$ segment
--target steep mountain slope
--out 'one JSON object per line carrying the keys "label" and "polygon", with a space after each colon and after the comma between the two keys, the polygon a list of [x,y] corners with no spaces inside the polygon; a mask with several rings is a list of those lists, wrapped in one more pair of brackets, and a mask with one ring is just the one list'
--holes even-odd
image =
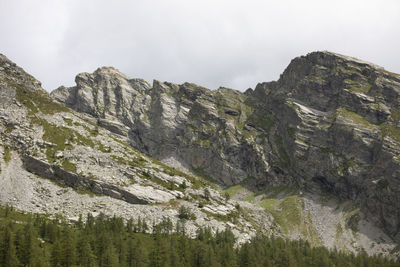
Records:
{"label": "steep mountain slope", "polygon": [[[235,206],[235,202],[226,201],[212,185],[198,177],[178,171],[144,155],[127,144],[122,136],[113,134],[92,122],[90,117],[79,114],[52,100],[46,91],[41,88],[39,82],[1,55],[0,62],[1,113],[0,117],[1,141],[0,149],[3,155],[0,160],[1,165],[0,182],[0,201],[3,205],[8,204],[22,210],[65,216],[76,221],[79,215],[90,213],[97,215],[101,212],[122,217],[146,220],[150,231],[152,223],[158,223],[168,216],[176,226],[180,217],[186,217],[187,234],[191,236],[195,234],[198,227],[209,225],[215,230],[223,230],[229,223],[242,242],[255,234],[255,230]],[[265,214],[258,216],[265,226],[271,223],[270,215]],[[186,208],[186,214],[178,213],[181,206]],[[253,209],[249,214],[259,211]],[[234,219],[236,224],[230,223]]]}
{"label": "steep mountain slope", "polygon": [[162,161],[197,172],[225,186],[236,184],[243,181],[253,190],[275,185],[298,185],[302,188],[316,192],[329,192],[343,199],[350,199],[360,204],[361,211],[393,238],[400,242],[400,175],[399,160],[400,146],[399,111],[400,76],[367,62],[328,52],[315,52],[293,60],[277,82],[261,83],[254,90],[249,90],[244,93],[224,88],[213,91],[196,85],[187,83],[179,85],[154,81],[152,85],[142,80],[129,78],[112,68],[100,68],[92,74],[85,73],[77,75],[75,87],[67,88],[61,87],[51,93],[55,99],[80,112],[86,113],[98,118],[98,123],[110,130],[128,137],[132,146]]}
{"label": "steep mountain slope", "polygon": [[[175,227],[184,216],[188,235],[193,236],[199,226],[209,226],[215,231],[230,226],[240,242],[247,240],[258,231],[275,235],[306,239],[316,244],[356,251],[364,249],[370,253],[390,253],[397,245],[392,239],[398,237],[398,193],[397,158],[393,156],[398,149],[395,113],[397,102],[390,97],[397,89],[398,77],[374,66],[330,53],[315,53],[293,60],[278,82],[259,84],[255,90],[249,90],[245,93],[225,88],[214,91],[192,84],[177,85],[155,81],[151,84],[139,79],[130,79],[112,67],[100,68],[93,74],[78,74],[76,87],[68,88],[62,87],[51,93],[52,97],[65,105],[56,102],[40,86],[39,82],[0,54],[0,122],[1,144],[0,203],[12,205],[22,210],[66,217],[73,220],[85,213],[115,215],[125,218],[146,219],[151,232],[152,222],[159,222],[168,216]],[[364,68],[370,70],[371,91],[361,93],[348,85],[345,79],[351,79],[355,88],[365,80]],[[204,178],[229,187],[224,191],[218,186]],[[375,101],[376,105],[356,100],[365,98]],[[353,103],[349,101],[346,94],[354,95]],[[319,103],[314,95],[317,91],[322,102]],[[340,70],[325,65],[334,63]],[[184,215],[181,206],[189,209]],[[383,96],[375,99],[372,95]]]}
{"label": "steep mountain slope", "polygon": [[342,198],[360,201],[361,211],[383,228],[393,237],[399,241],[400,211],[399,202],[400,198],[399,145],[400,140],[399,111],[400,76],[368,63],[331,53],[312,53],[304,57],[294,59],[276,84],[260,84],[255,92],[268,99],[269,94],[273,95],[272,112],[280,114],[278,130],[283,140],[283,147],[288,156],[290,173],[305,187],[319,187],[325,191],[332,192]]}

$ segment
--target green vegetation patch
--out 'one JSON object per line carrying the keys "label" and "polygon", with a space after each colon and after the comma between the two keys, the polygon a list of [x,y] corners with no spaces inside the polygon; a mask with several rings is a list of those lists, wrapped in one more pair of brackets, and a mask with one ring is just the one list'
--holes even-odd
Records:
{"label": "green vegetation patch", "polygon": [[202,139],[198,141],[198,144],[203,147],[211,147],[212,145],[211,141],[208,139]]}
{"label": "green vegetation patch", "polygon": [[187,126],[186,127],[191,131],[194,132],[198,131],[198,128],[195,126],[189,123],[185,125]]}
{"label": "green vegetation patch", "polygon": [[55,162],[55,155],[56,151],[63,151],[67,148],[68,149],[72,149],[72,143],[76,144],[90,147],[94,148],[94,144],[92,140],[87,138],[83,136],[77,132],[69,128],[65,127],[60,127],[49,123],[43,119],[39,119],[44,131],[43,140],[50,142],[55,145],[47,148],[46,153],[47,159],[51,162]]}
{"label": "green vegetation patch", "polygon": [[69,112],[69,109],[63,105],[60,104],[53,100],[46,92],[42,91],[34,91],[20,87],[22,86],[14,85],[16,89],[16,99],[22,104],[26,107],[31,115],[35,114],[39,111],[45,114],[54,114],[60,112]]}
{"label": "green vegetation patch", "polygon": [[90,121],[90,124],[89,121],[84,121],[86,122],[93,126],[93,129],[83,124],[76,122],[72,123],[76,126],[79,126],[85,129],[91,136],[95,137],[99,135],[99,130],[97,125],[93,125]]}
{"label": "green vegetation patch", "polygon": [[238,219],[240,216],[240,212],[237,210],[231,212],[225,215],[217,213],[213,213],[205,210],[202,210],[203,213],[207,214],[208,217],[211,217],[218,221],[223,222],[228,222],[237,223]]}
{"label": "green vegetation patch", "polygon": [[[274,222],[279,225],[284,234],[290,234],[294,232],[299,232],[302,236],[304,238],[312,242],[317,245],[321,245],[322,243],[320,238],[318,234],[312,224],[312,220],[310,212],[305,213],[304,208],[304,201],[302,197],[294,194],[295,195],[290,195],[280,199],[276,198],[266,198],[261,201],[260,205],[274,217]],[[283,192],[278,189],[276,191]]]}
{"label": "green vegetation patch", "polygon": [[304,203],[302,199],[297,196],[289,196],[281,201],[273,200],[264,200],[263,207],[267,209],[273,216],[277,224],[281,226],[282,230],[287,234],[298,228],[303,221],[302,212],[304,209]]}
{"label": "green vegetation patch", "polygon": [[62,168],[67,171],[71,172],[76,173],[77,169],[75,164],[67,160],[63,160],[62,163]]}
{"label": "green vegetation patch", "polygon": [[269,211],[275,211],[276,207],[276,205],[278,201],[277,199],[268,198],[261,201],[260,206],[268,210]]}
{"label": "green vegetation patch", "polygon": [[97,142],[97,147],[101,152],[106,153],[110,153],[112,151],[111,147],[107,146],[104,146],[101,142]]}
{"label": "green vegetation patch", "polygon": [[64,122],[66,122],[68,126],[73,126],[73,122],[72,119],[67,118],[63,118]]}
{"label": "green vegetation patch", "polygon": [[7,125],[5,131],[6,134],[8,134],[12,132],[15,128],[13,125]]}
{"label": "green vegetation patch", "polygon": [[350,111],[344,108],[340,108],[337,110],[337,114],[340,116],[353,122],[353,124],[361,126],[361,127],[378,129],[378,126],[370,122],[364,118],[360,115],[352,111]]}
{"label": "green vegetation patch", "polygon": [[165,188],[171,190],[175,190],[183,192],[185,188],[182,186],[175,184],[175,182],[171,181],[166,181],[159,178],[152,174],[148,171],[144,171],[142,172],[137,172],[137,175],[141,178],[145,180],[148,180]]}
{"label": "green vegetation patch", "polygon": [[288,229],[293,228],[298,225],[301,220],[302,222],[302,213],[304,209],[304,204],[303,199],[298,196],[294,195],[286,198],[281,201],[278,206],[281,210],[280,216],[279,216],[281,220],[285,221],[285,224]]}
{"label": "green vegetation patch", "polygon": [[111,158],[115,161],[122,165],[129,165],[129,161],[125,158],[119,156],[111,155]]}
{"label": "green vegetation patch", "polygon": [[372,85],[366,82],[359,82],[348,79],[345,79],[344,82],[350,86],[348,89],[350,92],[366,94],[369,92],[372,86]]}
{"label": "green vegetation patch", "polygon": [[235,195],[244,189],[242,185],[241,184],[235,185],[234,185],[230,187],[223,191],[228,194],[230,198],[234,197]]}
{"label": "green vegetation patch", "polygon": [[385,124],[381,126],[382,133],[383,137],[385,137],[387,136],[400,143],[400,129],[393,125],[392,125]]}
{"label": "green vegetation patch", "polygon": [[282,231],[286,234],[291,233],[297,229],[301,231],[301,228],[304,223],[305,219],[304,212],[304,203],[303,198],[297,195],[290,195],[280,199],[273,197],[268,197],[264,199],[260,202],[260,206],[269,212],[274,218],[275,223],[281,227]]}
{"label": "green vegetation patch", "polygon": [[[115,161],[119,163],[119,164],[132,166],[133,167],[145,167],[147,162],[143,157],[140,157],[140,156],[129,159],[125,154],[125,156],[124,158],[119,156],[113,155],[109,156]],[[158,168],[157,171],[160,171]]]}
{"label": "green vegetation patch", "polygon": [[400,109],[398,109],[394,111],[391,113],[391,118],[396,122],[400,122]]}
{"label": "green vegetation patch", "polygon": [[247,197],[246,201],[250,203],[254,203],[255,199],[255,195],[253,192],[251,195]]}
{"label": "green vegetation patch", "polygon": [[4,148],[4,153],[3,151],[4,156],[4,160],[7,165],[8,163],[11,159],[11,150],[9,146],[5,145]]}
{"label": "green vegetation patch", "polygon": [[343,66],[339,66],[336,68],[336,72],[340,72],[348,74],[358,74],[358,71],[357,71],[353,69],[349,69]]}
{"label": "green vegetation patch", "polygon": [[349,159],[347,158],[343,155],[339,155],[343,160],[342,165],[338,168],[336,170],[338,174],[343,175],[345,171],[348,171],[348,169],[354,167],[358,166],[357,162],[352,158],[353,159]]}
{"label": "green vegetation patch", "polygon": [[178,212],[178,217],[183,220],[196,220],[196,216],[195,215],[189,207],[182,205],[181,205]]}
{"label": "green vegetation patch", "polygon": [[343,229],[340,223],[339,222],[336,226],[336,238],[337,240],[341,238],[339,237],[341,237],[343,233]]}
{"label": "green vegetation patch", "polygon": [[347,208],[347,212],[345,212],[344,217],[346,224],[345,226],[350,229],[352,230],[353,234],[355,237],[358,230],[358,226],[360,218],[359,214],[360,210],[360,209],[359,205],[352,206],[350,206]]}
{"label": "green vegetation patch", "polygon": [[305,78],[308,81],[320,83],[323,83],[327,81],[323,78],[319,76],[314,75],[310,75]]}
{"label": "green vegetation patch", "polygon": [[291,185],[293,186],[276,186],[270,187],[263,191],[257,194],[264,194],[269,198],[277,198],[280,194],[289,195],[294,195],[299,191],[299,187],[295,185]]}

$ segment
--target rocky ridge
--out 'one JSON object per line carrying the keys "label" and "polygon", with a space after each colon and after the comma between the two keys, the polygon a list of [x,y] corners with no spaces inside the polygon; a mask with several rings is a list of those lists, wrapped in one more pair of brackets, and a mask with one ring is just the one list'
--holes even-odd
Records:
{"label": "rocky ridge", "polygon": [[396,240],[400,241],[400,201],[399,144],[400,140],[399,113],[400,76],[389,72],[371,63],[329,52],[315,52],[292,60],[278,81],[258,84],[254,91],[250,89],[244,93],[232,89],[220,88],[214,91],[189,83],[178,85],[172,83],[155,81],[151,84],[141,79],[130,79],[113,68],[102,67],[91,74],[83,73],[76,76],[76,86],[69,88],[62,87],[52,92],[52,97],[75,110],[95,116],[104,127],[128,137],[132,146],[153,157],[199,173],[227,187],[245,181],[258,189],[274,185],[298,185],[313,191],[318,190],[335,194],[344,199],[349,199],[359,202],[362,211]]}
{"label": "rocky ridge", "polygon": [[[65,106],[53,101],[36,80],[3,56],[0,57],[0,114],[1,144],[0,203],[13,205],[22,210],[52,214],[60,214],[72,219],[89,212],[95,215],[101,212],[126,218],[144,218],[150,222],[159,222],[165,217],[172,218],[174,225],[179,221],[178,211],[180,206],[190,207],[196,219],[186,221],[189,235],[194,235],[199,226],[210,226],[215,230],[230,226],[242,243],[258,231],[270,234],[306,239],[318,244],[354,251],[364,249],[370,253],[389,253],[395,248],[398,228],[397,189],[397,126],[393,115],[398,104],[391,98],[397,91],[398,77],[372,65],[327,52],[318,52],[293,60],[278,82],[263,83],[245,93],[225,88],[212,91],[194,84],[186,83],[182,85],[156,81],[152,84],[140,79],[131,79],[112,67],[103,67],[91,74],[79,74],[76,79],[77,85],[71,88],[60,87],[50,95]],[[369,91],[360,92],[361,85],[372,84]],[[204,178],[225,186],[224,190]]]}

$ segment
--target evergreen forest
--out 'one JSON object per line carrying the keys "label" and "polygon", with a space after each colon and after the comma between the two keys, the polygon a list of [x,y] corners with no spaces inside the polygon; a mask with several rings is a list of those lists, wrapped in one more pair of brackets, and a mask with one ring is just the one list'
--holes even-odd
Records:
{"label": "evergreen forest", "polygon": [[230,228],[213,234],[210,228],[199,229],[196,238],[188,238],[185,232],[185,221],[183,217],[175,226],[168,217],[158,224],[147,222],[141,219],[125,221],[116,217],[107,217],[102,214],[96,217],[89,215],[72,223],[59,218],[48,218],[48,216],[23,213],[8,207],[0,207],[0,265],[9,267],[18,266],[121,266],[138,267],[147,266],[158,267],[203,266],[207,267],[216,266],[226,267],[247,266],[336,266],[340,267],[353,266],[400,266],[400,261],[381,256],[368,256],[364,251],[356,254],[334,250],[329,250],[323,247],[314,247],[304,241],[292,241],[258,235],[246,243],[235,247],[235,238]]}

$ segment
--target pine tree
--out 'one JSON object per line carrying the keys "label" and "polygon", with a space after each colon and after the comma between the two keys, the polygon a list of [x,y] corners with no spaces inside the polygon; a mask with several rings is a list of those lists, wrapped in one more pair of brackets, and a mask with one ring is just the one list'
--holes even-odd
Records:
{"label": "pine tree", "polygon": [[90,213],[88,213],[87,216],[85,227],[85,231],[88,233],[92,232],[94,228],[94,223],[95,223],[93,215]]}
{"label": "pine tree", "polygon": [[55,267],[61,266],[62,260],[62,249],[60,241],[57,240],[53,245],[51,251],[51,256],[50,261],[52,266]]}
{"label": "pine tree", "polygon": [[132,233],[134,229],[134,225],[133,220],[131,217],[127,222],[126,226],[126,230],[128,233]]}
{"label": "pine tree", "polygon": [[0,245],[0,265],[3,266],[11,267],[18,266],[19,263],[16,251],[13,234],[11,229],[10,227],[6,227],[1,237],[2,241]]}
{"label": "pine tree", "polygon": [[127,254],[127,245],[125,241],[124,242],[123,237],[124,236],[120,235],[117,241],[116,246],[116,251],[119,258],[120,266],[121,264],[126,262]]}
{"label": "pine tree", "polygon": [[137,243],[136,241],[135,249],[134,266],[137,267],[142,267],[149,266],[148,253],[147,249],[141,243],[140,239],[138,239]]}
{"label": "pine tree", "polygon": [[150,254],[149,255],[150,266],[155,267],[161,267],[163,263],[163,260],[162,260],[160,247],[157,245],[155,245],[152,250]]}
{"label": "pine tree", "polygon": [[211,194],[208,188],[205,188],[203,194],[204,199],[208,200],[206,201],[210,200]]}
{"label": "pine tree", "polygon": [[96,260],[95,261],[95,256],[92,249],[89,241],[89,237],[85,235],[84,235],[79,238],[79,239],[77,243],[77,262],[79,266],[88,267],[95,266]]}
{"label": "pine tree", "polygon": [[79,216],[78,223],[77,221],[76,225],[78,229],[83,229],[83,218],[81,213]]}
{"label": "pine tree", "polygon": [[37,245],[37,234],[33,226],[30,221],[25,225],[25,226],[22,232],[21,232],[17,235],[18,239],[17,243],[19,244],[17,252],[18,258],[21,263],[25,266],[32,266],[37,260],[39,253],[37,253],[38,246]]}
{"label": "pine tree", "polygon": [[104,267],[112,267],[119,266],[119,258],[117,253],[113,245],[111,244],[105,249],[104,253],[101,258],[101,266]]}
{"label": "pine tree", "polygon": [[184,265],[183,261],[182,260],[179,255],[178,250],[179,252],[178,241],[177,236],[172,236],[170,239],[169,244],[170,262],[170,266],[179,267],[183,267]]}
{"label": "pine tree", "polygon": [[128,267],[133,267],[135,262],[136,254],[136,249],[135,244],[132,238],[129,238],[127,242],[127,249],[126,262]]}
{"label": "pine tree", "polygon": [[192,263],[193,266],[202,267],[207,265],[207,262],[205,258],[206,256],[206,249],[202,243],[200,242],[196,242],[195,245],[193,252]]}
{"label": "pine tree", "polygon": [[61,262],[63,266],[68,267],[74,265],[76,261],[75,240],[74,235],[70,228],[66,224],[63,229],[63,234],[61,244],[62,244],[61,257]]}

